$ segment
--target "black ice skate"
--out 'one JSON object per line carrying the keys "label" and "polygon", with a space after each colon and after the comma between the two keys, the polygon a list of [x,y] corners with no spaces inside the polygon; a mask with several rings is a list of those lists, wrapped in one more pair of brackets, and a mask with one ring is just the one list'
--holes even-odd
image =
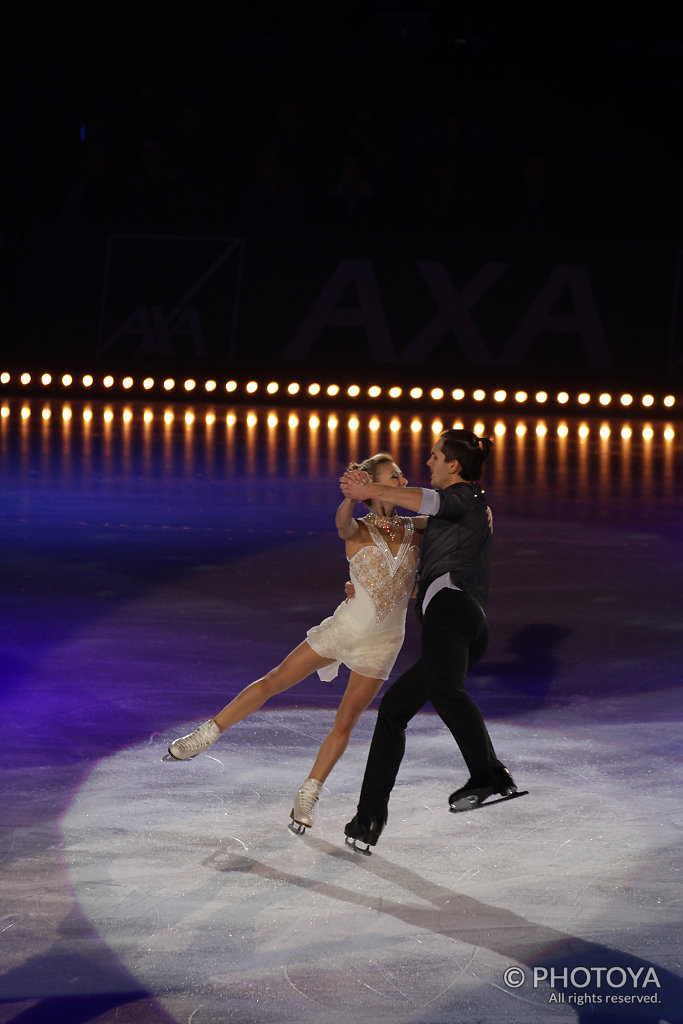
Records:
{"label": "black ice skate", "polygon": [[521,796],[527,795],[528,791],[519,791],[510,773],[507,768],[500,766],[485,770],[470,778],[464,786],[452,793],[449,797],[449,804],[451,812],[456,813],[476,809],[495,793],[500,794],[500,799],[491,801],[492,804]]}
{"label": "black ice skate", "polygon": [[367,856],[371,855],[370,846],[375,846],[386,823],[386,818],[382,819],[375,817],[362,817],[357,814],[345,827],[346,844],[358,852]]}

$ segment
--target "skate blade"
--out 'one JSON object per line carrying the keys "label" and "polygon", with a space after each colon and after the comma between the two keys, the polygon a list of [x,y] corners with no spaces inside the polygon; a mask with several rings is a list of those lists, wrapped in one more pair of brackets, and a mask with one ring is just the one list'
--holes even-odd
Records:
{"label": "skate blade", "polygon": [[357,845],[360,841],[347,836],[345,839],[345,844],[351,848],[356,852],[365,856],[371,856],[372,853],[368,843],[364,847]]}
{"label": "skate blade", "polygon": [[525,795],[528,795],[529,791],[516,791],[493,800],[486,798],[480,801],[475,798],[467,798],[450,805],[450,811],[453,813],[459,813],[476,810],[483,807],[487,807],[521,797]]}
{"label": "skate blade", "polygon": [[293,820],[288,824],[288,829],[294,834],[299,836],[305,834],[307,826],[306,826]]}
{"label": "skate blade", "polygon": [[169,752],[160,759],[163,761],[176,763],[180,763],[180,759],[175,757]]}

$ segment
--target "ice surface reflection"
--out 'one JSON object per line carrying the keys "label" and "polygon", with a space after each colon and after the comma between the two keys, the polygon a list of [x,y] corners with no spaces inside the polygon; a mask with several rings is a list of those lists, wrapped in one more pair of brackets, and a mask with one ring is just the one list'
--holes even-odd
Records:
{"label": "ice surface reflection", "polygon": [[442,429],[460,425],[495,438],[495,446],[486,470],[486,486],[498,505],[511,505],[505,495],[514,491],[514,512],[522,515],[530,503],[568,512],[620,520],[625,503],[659,501],[665,518],[680,496],[682,422],[672,420],[574,417],[509,414],[436,416],[408,410],[357,411],[282,407],[232,407],[184,403],[104,402],[12,399],[3,401],[0,420],[0,455],[3,472],[29,479],[47,479],[62,486],[127,479],[172,480],[201,476],[218,481],[268,479],[283,481],[322,478],[334,483],[349,460],[359,460],[377,450],[390,450],[412,483],[426,481],[425,463],[432,443]]}

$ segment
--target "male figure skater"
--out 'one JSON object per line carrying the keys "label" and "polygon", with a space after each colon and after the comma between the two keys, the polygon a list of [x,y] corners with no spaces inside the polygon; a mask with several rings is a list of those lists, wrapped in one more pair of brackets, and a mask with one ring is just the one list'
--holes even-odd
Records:
{"label": "male figure skater", "polygon": [[[376,844],[388,818],[388,802],[405,749],[405,728],[414,716],[429,700],[457,742],[471,775],[465,785],[449,796],[451,811],[463,811],[476,807],[496,792],[507,798],[518,790],[508,769],[498,760],[480,710],[465,690],[467,669],[481,659],[487,646],[488,632],[484,607],[488,596],[491,532],[484,493],[478,483],[482,467],[493,442],[464,430],[446,430],[435,443],[428,460],[432,489],[408,487],[401,490],[400,504],[407,509],[429,516],[420,556],[417,609],[422,626],[421,658],[389,687],[380,704],[356,815],[345,827],[346,842],[365,854]],[[349,473],[339,481],[344,495],[358,500],[387,498],[380,484],[355,481]]]}

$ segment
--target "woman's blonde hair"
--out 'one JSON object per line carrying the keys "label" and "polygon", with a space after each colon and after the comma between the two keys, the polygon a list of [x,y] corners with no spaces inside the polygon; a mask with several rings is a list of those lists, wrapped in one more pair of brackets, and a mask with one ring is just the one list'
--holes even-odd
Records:
{"label": "woman's blonde hair", "polygon": [[[360,470],[368,473],[374,483],[377,481],[379,467],[386,463],[394,464],[394,460],[392,455],[386,452],[380,452],[370,457],[360,464],[351,461],[348,467],[349,470]],[[370,508],[370,502],[366,500],[365,504]]]}

